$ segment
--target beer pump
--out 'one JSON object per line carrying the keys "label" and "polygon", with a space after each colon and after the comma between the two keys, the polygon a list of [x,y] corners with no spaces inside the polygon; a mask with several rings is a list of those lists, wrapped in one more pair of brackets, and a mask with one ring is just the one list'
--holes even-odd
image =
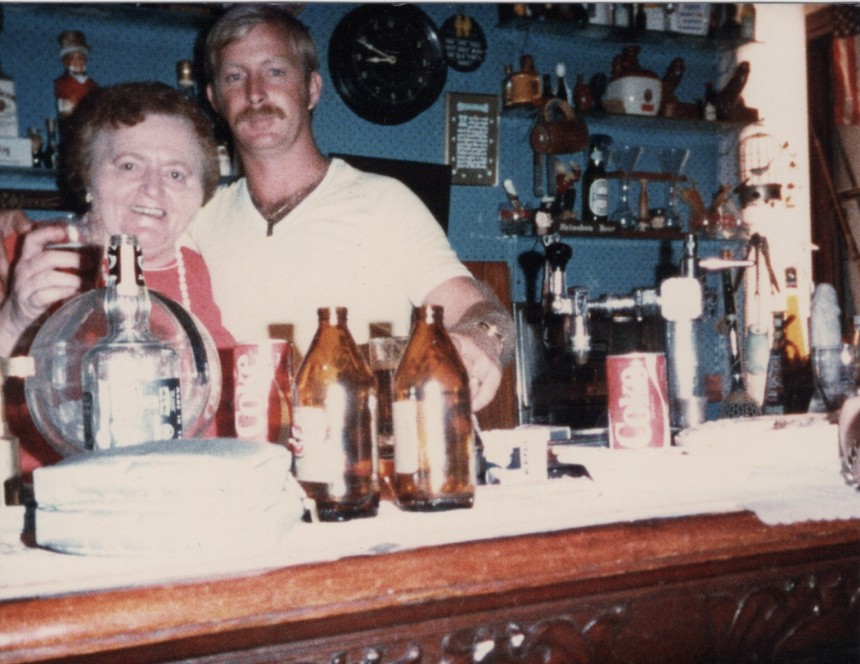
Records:
{"label": "beer pump", "polygon": [[592,350],[590,319],[593,314],[615,316],[632,315],[638,323],[649,317],[661,316],[666,322],[666,355],[671,418],[673,426],[683,428],[699,424],[705,420],[705,401],[700,373],[699,334],[695,323],[703,313],[703,289],[699,277],[700,263],[704,263],[706,270],[723,269],[729,265],[736,266],[740,262],[717,259],[699,260],[696,254],[697,246],[695,235],[685,236],[684,253],[680,266],[680,276],[668,278],[662,281],[659,288],[637,288],[625,295],[608,294],[595,298],[589,298],[588,288],[583,286],[565,287],[565,268],[572,255],[571,249],[556,236],[545,239],[546,270],[543,305],[548,318],[557,317],[564,320],[564,349],[571,354],[577,364],[585,364]]}

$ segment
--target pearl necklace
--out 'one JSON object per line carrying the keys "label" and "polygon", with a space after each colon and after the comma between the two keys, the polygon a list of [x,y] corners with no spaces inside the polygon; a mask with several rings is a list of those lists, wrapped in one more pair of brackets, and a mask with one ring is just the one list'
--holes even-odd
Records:
{"label": "pearl necklace", "polygon": [[184,260],[179,245],[176,249],[177,269],[181,301],[184,307],[187,311],[191,312],[191,306],[190,295],[187,283],[186,270]]}

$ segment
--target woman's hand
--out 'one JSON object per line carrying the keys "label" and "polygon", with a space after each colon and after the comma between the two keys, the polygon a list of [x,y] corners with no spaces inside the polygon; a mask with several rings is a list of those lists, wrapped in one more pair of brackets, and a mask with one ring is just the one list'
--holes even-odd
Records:
{"label": "woman's hand", "polygon": [[25,235],[22,250],[11,277],[10,289],[0,311],[0,356],[9,356],[21,334],[53,305],[78,293],[81,287],[81,280],[78,271],[80,267],[80,255],[74,252],[47,249],[46,244],[63,241],[66,237],[65,228],[47,225],[42,227],[37,226]]}
{"label": "woman's hand", "polygon": [[11,236],[22,235],[30,230],[32,223],[28,217],[21,210],[15,209],[5,209],[0,211],[0,245],[0,290],[3,294],[7,294],[7,288],[11,277],[10,272],[11,267],[9,259],[5,250],[5,243],[7,238]]}

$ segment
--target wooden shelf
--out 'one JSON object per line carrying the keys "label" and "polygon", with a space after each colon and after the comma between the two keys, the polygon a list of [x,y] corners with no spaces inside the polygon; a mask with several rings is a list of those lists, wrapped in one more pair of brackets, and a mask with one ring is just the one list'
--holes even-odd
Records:
{"label": "wooden shelf", "polygon": [[727,52],[749,43],[755,43],[755,40],[743,39],[733,39],[650,30],[638,31],[632,28],[626,28],[542,19],[515,18],[498,23],[498,27],[502,29],[533,32],[546,35],[565,36],[604,42],[622,44],[632,43],[674,49]]}

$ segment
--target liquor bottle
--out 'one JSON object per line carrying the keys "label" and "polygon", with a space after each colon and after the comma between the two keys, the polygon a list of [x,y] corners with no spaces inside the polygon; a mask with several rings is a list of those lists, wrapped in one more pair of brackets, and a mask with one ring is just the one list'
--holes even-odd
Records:
{"label": "liquor bottle", "polygon": [[594,100],[591,86],[584,81],[584,74],[578,74],[572,95],[575,109],[579,113],[588,113],[594,108]]}
{"label": "liquor bottle", "polygon": [[376,442],[375,438],[376,388],[373,374],[357,347],[348,329],[346,307],[322,307],[317,310],[319,325],[297,375],[293,416],[294,426],[292,445],[295,456],[295,474],[308,496],[314,500],[319,518],[324,521],[341,521],[358,517],[373,516],[377,513],[379,501]]}
{"label": "liquor bottle", "polygon": [[143,278],[141,249],[135,235],[112,235],[108,255],[108,282],[104,294],[104,306],[109,328],[107,335],[84,354],[82,360],[84,440],[86,449],[103,449],[128,446],[155,440],[177,439],[182,437],[182,419],[178,354],[169,345],[155,338],[150,330],[151,298]]}
{"label": "liquor bottle", "polygon": [[192,61],[188,60],[179,60],[176,64],[177,90],[193,101],[197,102],[197,95],[196,82],[194,78],[193,65]]}
{"label": "liquor bottle", "polygon": [[787,401],[785,375],[786,361],[785,353],[786,347],[784,330],[785,314],[781,311],[774,311],[773,316],[773,338],[768,360],[762,409],[762,414],[785,414],[787,407]]}
{"label": "liquor bottle", "polygon": [[512,81],[513,69],[511,64],[505,64],[503,69],[505,74],[502,83],[502,93],[503,107],[507,108],[512,105],[513,101],[512,92]]}
{"label": "liquor bottle", "polygon": [[592,141],[588,165],[582,179],[582,221],[594,224],[607,221],[608,216],[608,180],[606,176],[603,151],[598,141]]}
{"label": "liquor bottle", "polygon": [[797,277],[796,268],[790,267],[785,270],[786,296],[786,306],[785,335],[787,346],[786,350],[788,361],[793,364],[801,364],[806,362],[809,356],[804,330],[806,323],[801,317],[800,312]]}
{"label": "liquor bottle", "polygon": [[476,477],[476,458],[468,375],[456,349],[443,325],[443,307],[436,305],[422,305],[414,309],[410,338],[394,377],[394,398],[393,409],[395,452],[395,493],[399,507],[412,511],[431,511],[472,507]]}
{"label": "liquor bottle", "polygon": [[41,159],[42,167],[48,169],[55,168],[59,161],[57,130],[57,121],[53,118],[49,118],[45,120],[46,132],[46,144],[42,152]]}
{"label": "liquor bottle", "polygon": [[555,95],[553,91],[551,78],[550,74],[546,73],[542,75],[542,104],[545,104],[555,98]]}
{"label": "liquor bottle", "polygon": [[566,72],[566,68],[564,63],[557,63],[556,70],[557,83],[555,96],[568,104],[573,105],[574,100],[573,99],[565,78]]}
{"label": "liquor bottle", "polygon": [[741,8],[740,17],[740,22],[741,26],[740,31],[740,37],[744,40],[755,40],[756,16],[756,11],[754,3],[744,3]]}

